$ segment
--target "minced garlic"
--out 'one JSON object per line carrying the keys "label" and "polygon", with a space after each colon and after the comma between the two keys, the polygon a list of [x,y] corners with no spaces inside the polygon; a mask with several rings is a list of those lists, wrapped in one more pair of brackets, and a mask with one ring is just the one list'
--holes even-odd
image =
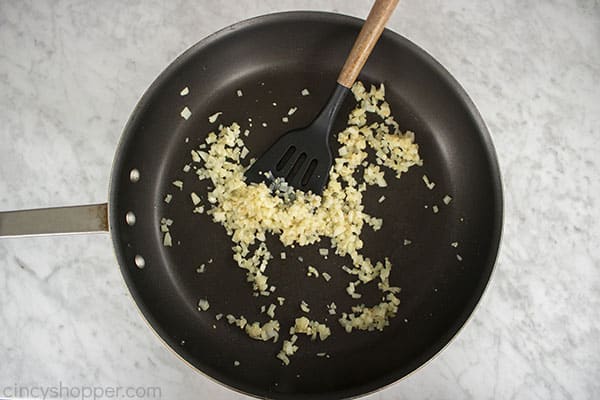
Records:
{"label": "minced garlic", "polygon": [[[340,146],[335,157],[326,188],[321,196],[291,189],[292,196],[285,199],[273,195],[265,184],[248,184],[244,178],[248,165],[241,164],[247,152],[243,139],[249,132],[242,133],[238,123],[219,127],[218,131],[209,133],[205,141],[205,150],[193,150],[192,161],[201,163],[196,172],[199,179],[211,181],[211,187],[206,195],[207,204],[206,211],[213,221],[222,225],[233,242],[233,259],[246,273],[246,279],[251,285],[255,295],[270,295],[267,268],[273,256],[266,243],[267,234],[274,235],[285,246],[308,246],[328,237],[333,252],[340,257],[348,256],[353,265],[340,267],[354,278],[347,288],[348,294],[355,299],[362,297],[355,287],[375,281],[384,298],[381,302],[370,307],[364,304],[355,305],[349,313],[342,313],[339,322],[346,331],[383,329],[396,314],[399,302],[396,296],[400,289],[389,284],[389,277],[392,266],[388,259],[374,260],[363,255],[361,233],[366,225],[376,231],[382,228],[383,220],[365,213],[363,202],[364,194],[371,185],[387,187],[386,170],[398,179],[412,166],[422,164],[412,131],[402,132],[391,114],[390,106],[385,100],[385,87],[367,89],[358,81],[351,89],[358,104],[349,115],[347,128],[336,135]],[[279,321],[272,320],[262,325],[258,322],[248,323],[245,318],[228,315],[227,320],[244,330],[250,337],[261,340],[278,339]],[[290,334],[302,333],[325,340],[331,333],[329,327],[301,316],[290,330]],[[295,340],[285,340],[282,351],[276,356],[287,364],[291,355],[296,351]],[[380,118],[380,122],[366,123],[369,115]],[[208,119],[212,124],[220,116],[218,112]],[[368,152],[375,153],[375,163],[368,160]],[[431,189],[435,184],[424,177],[425,184]],[[309,273],[318,276],[316,268],[309,266]],[[330,314],[336,314],[336,308],[328,307]],[[287,114],[291,115],[297,110],[293,106]],[[362,169],[362,176],[357,172]]]}

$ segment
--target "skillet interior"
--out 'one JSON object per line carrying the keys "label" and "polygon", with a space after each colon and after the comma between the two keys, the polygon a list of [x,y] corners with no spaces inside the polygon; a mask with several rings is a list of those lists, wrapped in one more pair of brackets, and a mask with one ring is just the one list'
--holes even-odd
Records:
{"label": "skillet interior", "polygon": [[[192,173],[181,172],[190,152],[215,128],[206,117],[222,110],[221,123],[238,122],[246,129],[249,116],[254,122],[247,143],[255,157],[285,130],[306,125],[315,116],[334,87],[337,74],[361,26],[361,20],[329,13],[294,12],[270,15],[239,23],[203,40],[181,56],[159,76],[140,101],[126,127],[115,158],[109,204],[112,236],[123,275],[141,311],[166,343],[195,367],[230,387],[256,396],[280,398],[337,398],[363,394],[390,383],[413,371],[440,350],[463,325],[481,296],[493,268],[501,230],[502,198],[497,162],[487,130],[472,103],[451,76],[425,52],[399,35],[386,30],[359,78],[366,82],[385,82],[387,98],[402,129],[414,131],[425,166],[413,168],[398,181],[386,174],[390,187],[386,190],[370,189],[366,199],[366,211],[385,220],[381,231],[374,233],[364,229],[365,253],[379,260],[388,255],[395,266],[390,282],[402,288],[400,310],[390,327],[381,332],[346,334],[324,306],[334,300],[341,312],[354,304],[344,291],[349,279],[339,267],[349,261],[333,255],[325,262],[318,254],[318,247],[287,249],[287,261],[272,260],[269,271],[270,282],[278,287],[276,295],[287,297],[285,305],[276,311],[284,332],[299,313],[298,304],[302,299],[310,303],[312,319],[327,319],[334,335],[323,343],[300,338],[300,349],[286,368],[275,357],[282,343],[254,342],[238,329],[213,318],[216,313],[243,315],[250,320],[265,320],[258,308],[275,301],[274,297],[254,299],[244,275],[231,258],[231,242],[221,226],[212,223],[206,215],[193,215],[189,192],[205,193],[205,187]],[[163,248],[158,221],[164,216],[173,219],[174,248]],[[309,262],[332,275],[330,283],[305,277]],[[371,305],[379,300],[378,290],[367,290],[360,301]],[[335,126],[342,128],[353,101],[348,99]],[[195,308],[200,297],[209,298],[210,312],[200,313]],[[291,106],[300,107],[287,125],[280,120]],[[135,167],[142,173],[140,181],[132,185],[128,172]],[[125,224],[125,213],[134,211],[138,219],[134,227]],[[429,191],[420,179],[426,173],[437,185]],[[145,258],[145,269],[136,268],[134,258],[138,253]],[[187,105],[193,116],[186,122],[178,114]],[[196,267],[212,258],[205,274],[196,274]],[[170,183],[177,178],[185,182],[181,193]],[[272,254],[279,254],[281,245],[270,239]],[[454,198],[448,207],[441,202],[446,193]],[[170,205],[162,202],[166,192],[174,195]],[[187,85],[191,93],[183,98],[178,92]],[[441,207],[438,215],[431,212],[433,203]],[[309,88],[311,96],[300,96],[302,88]],[[379,205],[376,200],[385,192],[386,201]],[[331,358],[314,356],[319,352],[327,352]],[[458,251],[449,245],[458,240]],[[243,90],[243,97],[236,96],[236,89]],[[405,237],[413,243],[403,247]],[[304,264],[297,261],[297,255],[304,257]]]}

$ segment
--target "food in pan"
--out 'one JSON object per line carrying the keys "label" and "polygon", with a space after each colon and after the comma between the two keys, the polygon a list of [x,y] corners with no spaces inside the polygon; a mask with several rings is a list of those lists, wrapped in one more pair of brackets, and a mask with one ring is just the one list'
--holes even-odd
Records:
{"label": "food in pan", "polygon": [[[191,196],[195,212],[206,212],[215,223],[222,224],[233,243],[233,258],[239,267],[245,270],[247,279],[255,296],[272,296],[277,288],[269,284],[269,263],[274,257],[266,243],[267,234],[276,236],[285,247],[319,245],[319,252],[325,260],[331,252],[339,256],[348,256],[353,265],[341,267],[351,278],[345,292],[357,303],[349,310],[338,310],[334,301],[328,307],[329,315],[338,315],[338,322],[349,334],[354,330],[383,330],[397,313],[400,288],[390,285],[389,278],[392,265],[389,259],[373,260],[363,254],[363,242],[360,237],[363,229],[380,230],[384,220],[366,212],[363,203],[364,196],[370,186],[388,187],[385,168],[398,178],[411,167],[422,164],[414,134],[409,131],[403,133],[391,113],[390,105],[385,101],[385,86],[365,88],[360,81],[351,88],[357,105],[349,114],[347,127],[336,135],[340,146],[334,161],[328,184],[321,196],[296,190],[280,178],[272,179],[270,184],[246,184],[244,173],[253,160],[247,160],[249,152],[243,139],[250,131],[242,132],[239,124],[233,123],[208,134],[203,144],[190,152],[191,160],[199,180],[210,180],[210,190],[202,196],[192,192]],[[310,312],[309,304],[303,301],[294,325],[286,329],[289,334],[277,356],[283,363],[288,364],[292,355],[298,350],[297,334],[306,334],[313,340],[326,340],[331,334],[330,327],[322,321],[311,320],[304,315]],[[227,315],[227,322],[237,326],[254,340],[278,340],[282,328],[276,318],[275,305],[270,305],[267,314],[271,319],[263,323],[248,321],[242,316]],[[376,285],[382,296],[379,303],[368,305],[361,301],[361,289],[366,285]],[[318,266],[308,265],[306,275],[320,280]],[[199,309],[207,311],[208,300],[200,299]],[[209,116],[210,123],[215,123],[221,112]],[[169,234],[167,224],[161,224],[165,235]],[[301,96],[309,96],[309,90],[302,89]],[[287,114],[291,116],[297,110],[294,106]],[[330,241],[331,249],[326,248],[326,238]],[[330,275],[322,274],[325,281],[331,279]],[[429,180],[424,176],[425,183],[430,186]]]}

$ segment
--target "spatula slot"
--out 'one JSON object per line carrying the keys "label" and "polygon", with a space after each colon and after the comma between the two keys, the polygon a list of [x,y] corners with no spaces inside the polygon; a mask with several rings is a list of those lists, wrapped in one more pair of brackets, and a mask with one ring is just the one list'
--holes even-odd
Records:
{"label": "spatula slot", "polygon": [[310,180],[310,179],[318,164],[318,163],[317,159],[313,159],[309,164],[307,169],[301,181],[301,186],[306,186]]}
{"label": "spatula slot", "polygon": [[296,147],[294,146],[290,146],[279,161],[276,166],[276,170],[279,171],[283,169],[295,152],[296,151]]}
{"label": "spatula slot", "polygon": [[298,173],[307,158],[307,157],[306,153],[302,152],[299,156],[287,176],[287,180],[288,182],[292,182],[294,178]]}

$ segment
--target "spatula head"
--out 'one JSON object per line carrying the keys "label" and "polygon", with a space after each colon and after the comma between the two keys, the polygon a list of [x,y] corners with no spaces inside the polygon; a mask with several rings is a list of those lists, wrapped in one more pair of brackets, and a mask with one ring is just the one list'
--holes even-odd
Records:
{"label": "spatula head", "polygon": [[341,105],[349,92],[348,88],[338,84],[328,102],[313,122],[305,128],[291,131],[284,134],[252,165],[246,173],[247,181],[257,183],[264,182],[270,184],[269,179],[282,178],[290,185],[296,189],[321,195],[327,183],[332,163],[332,156],[329,141],[330,132]]}
{"label": "spatula head", "polygon": [[327,128],[314,123],[305,128],[291,131],[286,133],[265,152],[250,168],[246,173],[247,181],[259,183],[264,182],[269,184],[268,179],[283,178],[290,185],[297,189],[317,194],[321,194],[327,182],[332,163],[332,157],[328,141],[329,132],[321,132]]}

